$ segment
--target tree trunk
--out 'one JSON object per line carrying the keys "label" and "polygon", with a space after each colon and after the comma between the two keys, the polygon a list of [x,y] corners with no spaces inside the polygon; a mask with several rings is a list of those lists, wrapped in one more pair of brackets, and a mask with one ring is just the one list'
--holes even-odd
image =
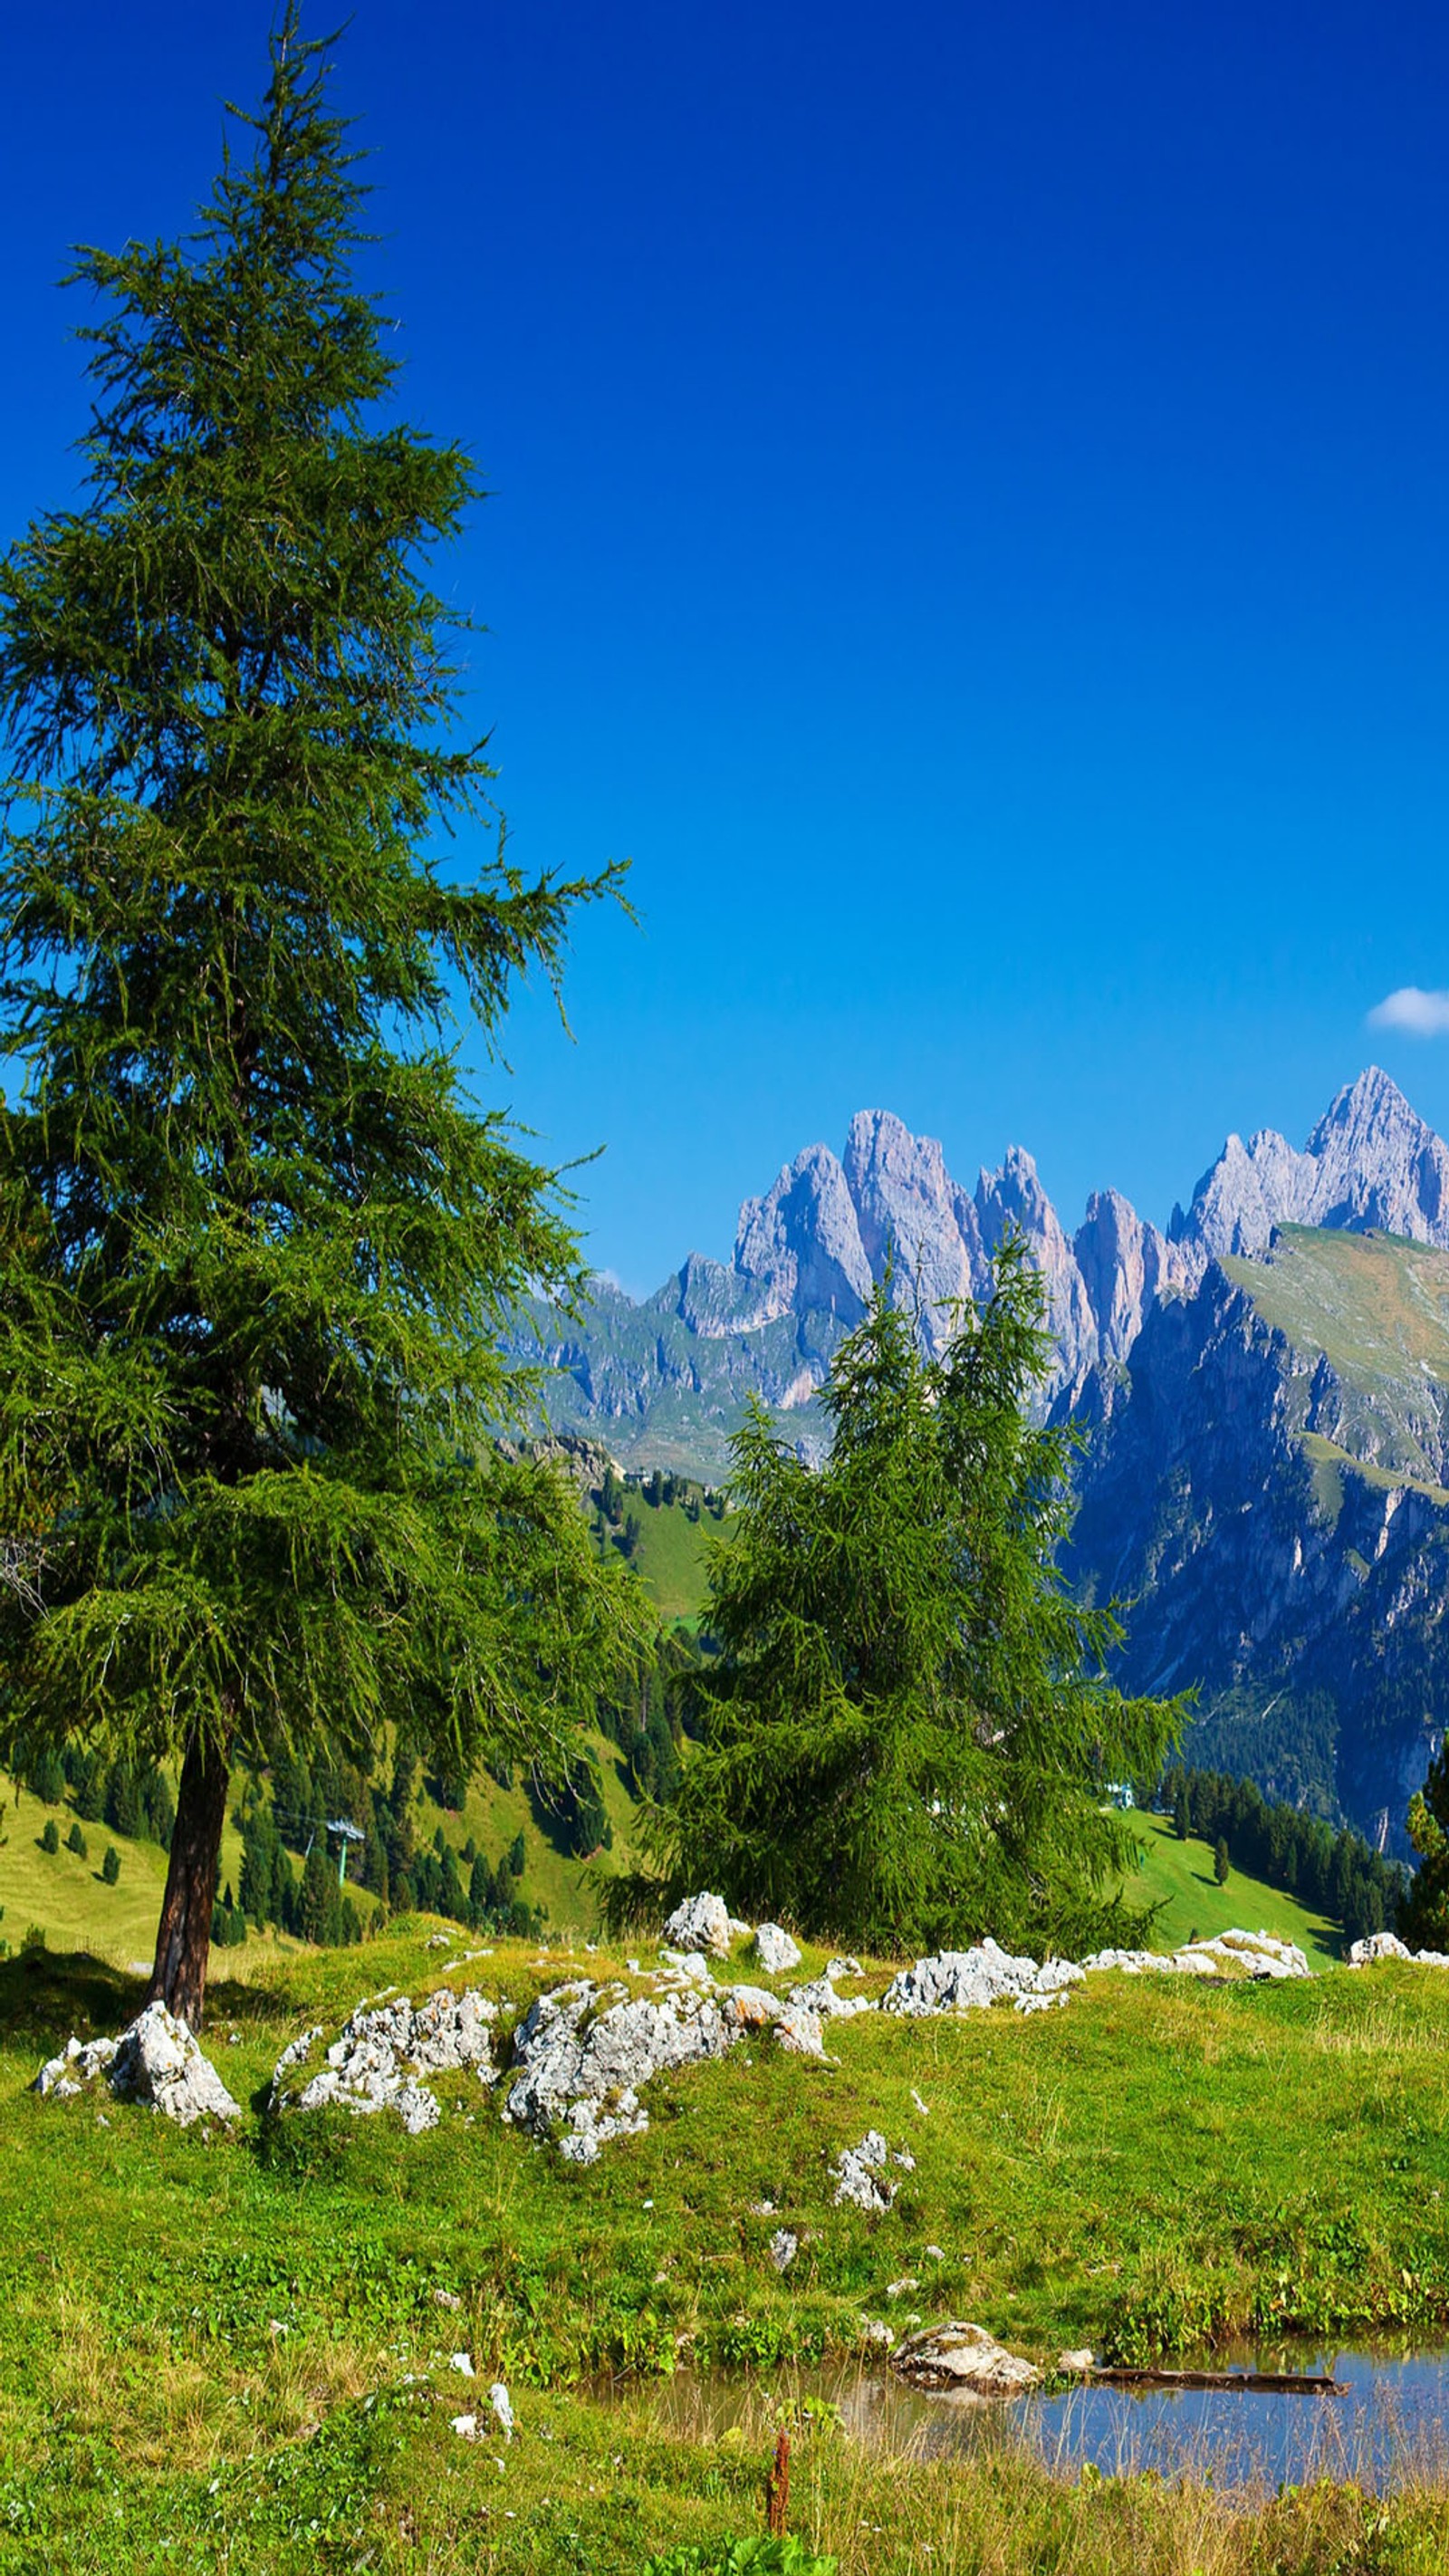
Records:
{"label": "tree trunk", "polygon": [[200,2029],[230,1763],[215,1747],[203,1748],[195,1736],[187,1746],[179,1783],[177,1811],[147,2002],[160,2001],[195,2033]]}

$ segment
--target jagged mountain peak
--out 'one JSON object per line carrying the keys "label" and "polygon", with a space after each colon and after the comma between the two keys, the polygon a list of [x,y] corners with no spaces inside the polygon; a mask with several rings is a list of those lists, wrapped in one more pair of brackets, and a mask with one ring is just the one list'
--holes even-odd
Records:
{"label": "jagged mountain peak", "polygon": [[1433,1132],[1393,1079],[1382,1068],[1371,1064],[1349,1083],[1342,1086],[1311,1133],[1305,1151],[1321,1157],[1338,1137],[1347,1136],[1374,1146],[1398,1138],[1418,1144],[1433,1137]]}
{"label": "jagged mountain peak", "polygon": [[1210,1255],[1262,1257],[1276,1225],[1287,1223],[1354,1230],[1376,1228],[1435,1244],[1449,1242],[1449,1151],[1383,1069],[1371,1065],[1338,1092],[1299,1153],[1276,1130],[1260,1129],[1247,1144],[1230,1133],[1218,1158],[1198,1182],[1188,1210],[1174,1209],[1170,1239]]}

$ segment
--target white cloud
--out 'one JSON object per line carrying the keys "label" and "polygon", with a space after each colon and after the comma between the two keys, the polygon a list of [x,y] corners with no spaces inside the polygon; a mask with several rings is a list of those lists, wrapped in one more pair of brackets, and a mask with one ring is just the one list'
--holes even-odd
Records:
{"label": "white cloud", "polygon": [[1369,1012],[1367,1018],[1370,1026],[1401,1031],[1420,1037],[1449,1036],[1449,991],[1426,991],[1413,985],[1395,990]]}

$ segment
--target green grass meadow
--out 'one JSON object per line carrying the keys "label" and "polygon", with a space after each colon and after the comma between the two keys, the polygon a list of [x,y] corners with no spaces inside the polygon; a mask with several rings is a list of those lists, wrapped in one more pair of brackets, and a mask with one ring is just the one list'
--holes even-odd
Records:
{"label": "green grass meadow", "polygon": [[[0,2238],[11,2251],[0,2357],[0,2568],[557,2570],[636,2576],[652,2551],[697,2544],[707,2570],[728,2538],[762,2531],[762,2481],[776,2428],[795,2424],[794,2526],[851,2576],[1030,2570],[1308,2571],[1439,2568],[1449,2550],[1449,2502],[1435,2492],[1384,2504],[1343,2490],[1253,2503],[1135,2479],[1057,2483],[1012,2451],[929,2466],[874,2457],[800,2411],[797,2373],[867,2349],[868,2319],[968,2315],[1046,2365],[1067,2344],[1126,2359],[1183,2354],[1242,2333],[1273,2343],[1449,2329],[1449,1979],[1398,1967],[1270,1987],[1097,1977],[1052,2015],[835,2023],[825,2066],[759,2043],[650,2085],[650,2130],[581,2171],[500,2120],[500,2099],[469,2078],[440,2079],[442,2126],[411,2140],[391,2117],[264,2120],[257,2104],[280,2047],[313,2020],[334,2028],[364,1993],[440,1983],[431,1922],[414,1920],[360,1951],[217,1956],[205,2043],[245,2111],[235,2135],[187,2133],[106,2099],[44,2105],[27,2088],[40,2061],[72,2031],[117,2029],[136,2007],[140,1981],[84,1957],[0,1962]],[[514,2015],[566,1974],[627,1973],[622,1954],[502,1944],[447,1979],[480,1983]],[[833,2207],[829,2161],[873,2125],[916,2159],[883,2217]],[[513,2392],[519,2439],[466,2442],[450,2429],[499,2375]],[[691,2405],[691,2370],[747,2372],[739,2422],[718,2435]],[[800,2235],[797,2262],[781,2277],[767,2251],[779,2225]]]}

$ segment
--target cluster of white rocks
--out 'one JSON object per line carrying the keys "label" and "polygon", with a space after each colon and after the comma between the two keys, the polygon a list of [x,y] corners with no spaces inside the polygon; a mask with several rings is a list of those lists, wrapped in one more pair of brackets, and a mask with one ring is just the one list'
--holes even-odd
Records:
{"label": "cluster of white rocks", "polygon": [[514,2036],[515,2075],[506,2101],[509,2117],[541,2137],[554,2137],[566,2161],[590,2165],[609,2139],[645,2132],[649,2116],[638,2098],[639,2088],[657,2074],[725,2055],[742,2039],[770,2031],[779,2046],[819,2060],[823,2055],[821,2016],[796,2000],[784,2001],[762,1988],[741,1984],[724,1988],[693,1972],[690,1953],[682,1964],[656,1981],[657,1993],[639,1997],[623,1986],[574,1981],[538,1997]]}
{"label": "cluster of white rocks", "polygon": [[896,1974],[881,2004],[883,2012],[914,2017],[989,2008],[1000,2002],[1010,2002],[1019,2013],[1041,2010],[1065,2001],[1068,1988],[1082,1980],[1082,1967],[1054,1959],[1041,1964],[1029,1957],[1014,1957],[989,1938],[965,1952],[942,1952]]}
{"label": "cluster of white rocks", "polygon": [[240,2109],[187,2026],[158,2002],[150,2005],[116,2038],[102,2037],[84,2044],[73,2036],[62,2053],[43,2066],[33,2088],[45,2098],[59,2100],[75,2097],[103,2077],[115,2099],[147,2105],[185,2128],[204,2116],[229,2121],[240,2117]]}
{"label": "cluster of white rocks", "polygon": [[730,1916],[725,1901],[715,1893],[701,1892],[678,1905],[664,1923],[663,1939],[683,1951],[710,1952],[717,1956],[728,1956],[733,1939],[747,1937],[751,1928],[747,1923]]}
{"label": "cluster of white rocks", "polygon": [[415,2008],[406,1996],[359,2005],[326,2053],[324,2064],[308,2073],[309,2061],[323,2033],[320,2025],[304,2032],[281,2054],[272,2079],[270,2109],[312,2110],[333,2104],[358,2116],[394,2108],[411,2135],[438,2125],[442,2110],[437,2096],[421,2079],[424,2075],[471,2069],[485,2087],[496,2081],[491,2044],[499,2007],[473,1988],[459,1994],[443,1986]]}
{"label": "cluster of white rocks", "polygon": [[[711,1966],[747,1938],[761,1973],[780,1978],[801,1964],[802,1951],[781,1925],[739,1922],[719,1895],[704,1891],[676,1907],[665,1925],[659,1965],[648,1972],[629,1962],[651,1991],[577,1979],[539,1995],[515,2033],[506,2115],[579,2165],[594,2163],[604,2143],[649,2127],[639,2090],[659,2074],[724,2055],[743,2040],[768,2034],[784,2049],[822,2061],[827,2023],[873,2010],[914,2018],[1009,2006],[1023,2015],[1060,2006],[1089,1971],[1282,1979],[1311,1973],[1303,1951],[1268,1934],[1234,1930],[1165,1955],[1142,1951],[1103,1950],[1083,1963],[1012,1955],[992,1940],[919,1960],[895,1976],[881,2001],[839,1988],[862,1973],[859,1959],[833,1956],[821,1975],[792,1987],[784,1998],[763,1985],[718,1982]],[[499,2006],[475,1990],[440,1987],[417,2007],[405,1996],[371,1998],[359,2005],[319,2062],[320,2025],[305,2031],[281,2054],[271,2083],[272,2111],[311,2111],[330,2104],[359,2115],[392,2108],[412,2135],[437,2126],[442,2108],[426,2077],[467,2070],[486,2088],[498,2080],[493,2051]],[[239,2109],[185,2026],[154,2004],[118,2040],[71,2041],[36,2079],[41,2094],[62,2100],[104,2076],[117,2097],[148,2102],[184,2125],[205,2114],[235,2119]],[[837,2199],[873,2210],[891,2205],[890,2152],[877,2131],[836,2160]],[[1389,1933],[1355,1945],[1350,1963],[1412,1955]]]}
{"label": "cluster of white rocks", "polygon": [[1108,1949],[1089,1956],[1083,1964],[1087,1971],[1118,1970],[1128,1974],[1175,1973],[1215,1978],[1245,1978],[1276,1981],[1307,1977],[1313,1973],[1303,1949],[1261,1930],[1255,1934],[1234,1927],[1220,1935],[1184,1944],[1173,1954]]}
{"label": "cluster of white rocks", "polygon": [[1355,1942],[1351,1947],[1348,1956],[1349,1967],[1357,1969],[1388,1959],[1435,1967],[1449,1967],[1449,1954],[1426,1950],[1412,1951],[1392,1932],[1382,1931]]}

